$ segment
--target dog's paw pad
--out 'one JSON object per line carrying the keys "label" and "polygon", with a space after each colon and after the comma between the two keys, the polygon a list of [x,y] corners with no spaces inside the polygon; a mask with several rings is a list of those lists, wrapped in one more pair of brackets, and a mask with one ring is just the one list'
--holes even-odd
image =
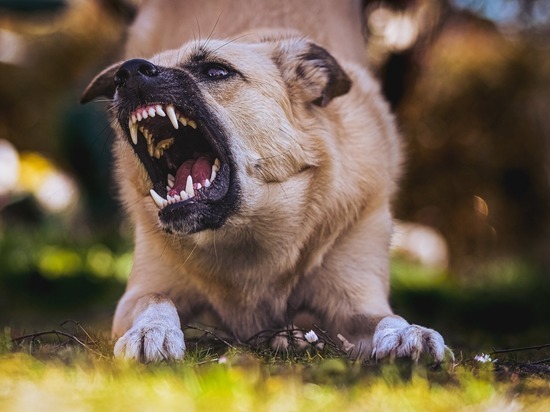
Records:
{"label": "dog's paw pad", "polygon": [[445,345],[443,337],[435,330],[417,325],[410,325],[404,319],[397,317],[386,317],[379,322],[373,337],[373,346],[372,357],[378,360],[386,357],[393,358],[410,357],[413,361],[417,362],[422,354],[430,355],[436,362],[441,363],[444,359],[447,352],[452,359],[453,357],[452,351]]}
{"label": "dog's paw pad", "polygon": [[183,358],[185,348],[185,344],[183,332],[179,329],[175,328],[167,328],[160,326],[151,325],[147,327],[132,328],[116,342],[114,349],[114,354],[116,358],[127,359],[131,359],[147,363],[165,360],[179,360]]}

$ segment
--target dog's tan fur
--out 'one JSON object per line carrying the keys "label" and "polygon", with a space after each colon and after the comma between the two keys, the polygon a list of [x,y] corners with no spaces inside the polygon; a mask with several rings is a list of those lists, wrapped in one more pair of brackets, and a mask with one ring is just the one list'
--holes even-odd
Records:
{"label": "dog's tan fur", "polygon": [[[441,361],[444,345],[436,331],[410,325],[393,314],[389,304],[388,250],[392,231],[391,202],[400,173],[401,149],[395,123],[374,79],[359,65],[364,60],[359,1],[340,2],[338,8],[330,1],[275,2],[269,7],[249,0],[236,7],[228,1],[187,1],[180,12],[178,0],[146,2],[131,32],[127,53],[147,56],[190,40],[179,48],[152,56],[149,61],[164,67],[175,67],[190,57],[199,45],[238,69],[248,81],[223,84],[214,89],[199,85],[220,122],[229,130],[229,144],[239,166],[236,174],[241,184],[240,205],[221,228],[190,234],[168,234],[159,226],[158,210],[148,194],[152,184],[125,137],[116,141],[117,176],[124,204],[135,226],[135,260],[126,292],[119,303],[114,319],[113,334],[119,338],[115,352],[120,356],[144,358],[150,360],[183,356],[183,337],[174,307],[186,323],[203,310],[216,316],[221,326],[238,340],[245,341],[262,330],[282,328],[293,323],[301,312],[308,312],[318,324],[334,335],[341,334],[355,345],[354,355],[368,356],[374,351],[378,357],[391,354],[416,358],[424,349]],[[304,60],[312,41],[323,46],[340,60],[329,74]],[[198,39],[198,28],[226,40]],[[405,348],[394,341],[414,338],[420,341]],[[108,77],[103,73],[87,93]],[[300,29],[307,38],[287,29]]]}

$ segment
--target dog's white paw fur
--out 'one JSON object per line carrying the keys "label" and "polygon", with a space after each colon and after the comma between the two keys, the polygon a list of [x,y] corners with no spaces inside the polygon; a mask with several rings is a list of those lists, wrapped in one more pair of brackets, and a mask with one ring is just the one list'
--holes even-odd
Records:
{"label": "dog's white paw fur", "polygon": [[396,316],[389,316],[382,319],[378,324],[374,332],[372,357],[378,360],[387,357],[393,358],[398,357],[408,357],[417,362],[423,352],[433,357],[435,361],[439,363],[443,361],[446,353],[449,353],[450,357],[454,357],[451,350],[446,346],[443,338],[437,331],[417,325],[411,325],[403,318]]}
{"label": "dog's white paw fur", "polygon": [[116,358],[125,359],[131,359],[145,363],[166,360],[179,360],[183,358],[185,350],[185,345],[184,336],[180,326],[179,318],[176,310],[172,303],[168,301],[150,304],[140,313],[136,317],[132,326],[116,343],[114,349],[114,354]]}

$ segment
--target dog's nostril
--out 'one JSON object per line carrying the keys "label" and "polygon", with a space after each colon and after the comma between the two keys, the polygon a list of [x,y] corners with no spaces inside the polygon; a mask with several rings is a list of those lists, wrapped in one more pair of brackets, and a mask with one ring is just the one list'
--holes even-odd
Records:
{"label": "dog's nostril", "polygon": [[128,70],[121,68],[119,68],[116,72],[114,76],[114,82],[117,87],[121,87],[125,85],[126,82],[130,76],[130,74]]}
{"label": "dog's nostril", "polygon": [[156,66],[149,62],[145,61],[145,62],[141,63],[138,68],[138,72],[146,76],[151,77],[156,76],[158,73],[158,69]]}
{"label": "dog's nostril", "polygon": [[157,66],[146,60],[140,59],[132,59],[124,62],[116,72],[114,76],[114,82],[117,87],[121,87],[125,85],[127,81],[134,77],[142,76],[149,77],[153,77],[157,75],[159,71]]}

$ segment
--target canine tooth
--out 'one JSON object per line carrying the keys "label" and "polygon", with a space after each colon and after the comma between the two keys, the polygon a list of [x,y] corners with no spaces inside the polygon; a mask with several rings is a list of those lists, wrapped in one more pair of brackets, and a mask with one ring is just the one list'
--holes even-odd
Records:
{"label": "canine tooth", "polygon": [[155,190],[151,189],[150,192],[150,194],[156,205],[160,208],[164,207],[165,205],[166,200],[159,195],[157,194]]}
{"label": "canine tooth", "polygon": [[187,193],[183,189],[180,193],[180,198],[183,200],[187,200],[189,197]]}
{"label": "canine tooth", "polygon": [[178,119],[180,123],[182,123],[183,126],[187,126],[187,120],[186,118],[182,116],[183,117],[179,117]]}
{"label": "canine tooth", "polygon": [[138,133],[138,127],[136,123],[131,123],[131,120],[129,126],[131,138],[134,145],[137,145],[138,140],[138,136],[137,131]]}
{"label": "canine tooth", "polygon": [[155,108],[152,107],[148,109],[148,113],[150,117],[155,117],[156,113],[156,112]]}
{"label": "canine tooth", "polygon": [[215,170],[213,166],[210,179],[210,182],[213,182],[217,175],[216,171]]}
{"label": "canine tooth", "polygon": [[132,113],[131,118],[132,123],[136,123],[137,122],[137,118],[135,114],[133,114]]}
{"label": "canine tooth", "polygon": [[156,105],[155,107],[157,114],[161,116],[161,117],[165,117],[166,115],[166,114],[162,108],[162,106],[160,105]]}
{"label": "canine tooth", "polygon": [[140,113],[138,113],[140,112],[136,113],[137,121],[141,121],[142,119],[142,117]]}
{"label": "canine tooth", "polygon": [[186,186],[185,190],[189,196],[189,197],[193,197],[195,195],[193,187],[193,181],[191,175],[189,175],[187,179]]}
{"label": "canine tooth", "polygon": [[187,125],[193,128],[194,129],[198,128],[197,127],[197,125],[195,121],[191,120],[190,119],[187,123]]}
{"label": "canine tooth", "polygon": [[175,129],[178,129],[179,125],[178,124],[177,116],[176,116],[174,107],[173,105],[169,105],[167,106],[166,107],[166,112],[170,120],[170,121]]}
{"label": "canine tooth", "polygon": [[221,166],[221,163],[219,159],[217,157],[214,162],[214,166],[216,166],[217,170],[218,172]]}
{"label": "canine tooth", "polygon": [[209,179],[206,179],[204,183],[204,187],[206,188],[210,187],[211,183]]}

